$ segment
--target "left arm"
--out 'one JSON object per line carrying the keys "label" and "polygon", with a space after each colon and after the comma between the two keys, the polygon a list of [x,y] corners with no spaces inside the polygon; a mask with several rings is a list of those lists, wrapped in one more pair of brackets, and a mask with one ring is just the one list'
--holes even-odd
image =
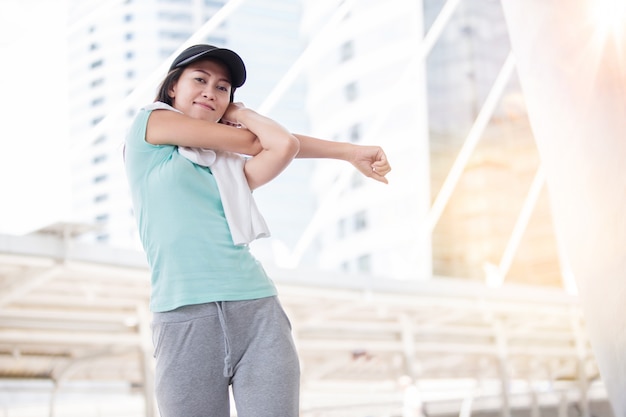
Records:
{"label": "left arm", "polygon": [[388,182],[384,175],[390,172],[391,168],[384,152],[380,146],[371,146],[359,145],[343,142],[336,142],[324,140],[304,135],[296,134],[292,134],[300,141],[300,146],[295,158],[323,158],[343,160],[349,162],[362,173],[366,176],[386,184]]}
{"label": "left arm", "polygon": [[246,160],[244,167],[244,171],[249,187],[253,190],[265,184],[273,179],[288,166],[298,151],[299,141],[283,127],[274,121],[246,107],[241,103],[231,103],[222,119],[224,124],[237,125],[242,125],[246,128],[235,130],[250,131],[257,137],[263,150]]}

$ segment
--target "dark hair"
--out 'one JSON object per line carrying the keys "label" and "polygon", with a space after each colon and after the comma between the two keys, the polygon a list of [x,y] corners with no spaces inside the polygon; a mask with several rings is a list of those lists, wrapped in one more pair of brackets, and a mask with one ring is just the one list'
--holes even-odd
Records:
{"label": "dark hair", "polygon": [[171,70],[166,76],[161,83],[157,91],[155,101],[160,101],[165,103],[171,106],[173,104],[173,100],[169,94],[169,92],[177,81],[178,81],[181,75],[184,70],[184,67],[179,67]]}
{"label": "dark hair", "polygon": [[[169,92],[179,79],[186,66],[173,68],[166,76],[161,83],[157,91],[157,94],[154,101],[159,101],[167,104],[171,106],[173,105],[173,101],[169,94]],[[234,95],[236,88],[231,86],[230,102],[234,102]],[[218,62],[222,61],[217,60]]]}

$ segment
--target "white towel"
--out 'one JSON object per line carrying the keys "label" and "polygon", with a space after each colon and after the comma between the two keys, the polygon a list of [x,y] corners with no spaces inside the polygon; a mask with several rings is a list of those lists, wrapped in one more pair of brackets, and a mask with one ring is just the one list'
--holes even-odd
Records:
{"label": "white towel", "polygon": [[[269,229],[256,204],[244,173],[245,159],[239,154],[223,151],[214,151],[210,149],[178,146],[178,151],[180,155],[199,165],[210,167],[216,181],[220,194],[227,222],[230,229],[234,245],[246,245],[256,239],[270,236]],[[163,102],[156,102],[142,108],[146,110],[164,109],[181,112]]]}

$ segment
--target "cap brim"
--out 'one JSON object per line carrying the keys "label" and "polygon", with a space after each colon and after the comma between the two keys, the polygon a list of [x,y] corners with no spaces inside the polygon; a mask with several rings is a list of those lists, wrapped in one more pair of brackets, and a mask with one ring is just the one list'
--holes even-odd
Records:
{"label": "cap brim", "polygon": [[245,83],[246,77],[246,70],[242,59],[234,52],[228,49],[216,48],[217,49],[206,50],[187,58],[181,62],[177,63],[175,67],[181,67],[203,58],[215,58],[223,62],[229,68],[231,76],[231,83],[234,88],[240,87]]}

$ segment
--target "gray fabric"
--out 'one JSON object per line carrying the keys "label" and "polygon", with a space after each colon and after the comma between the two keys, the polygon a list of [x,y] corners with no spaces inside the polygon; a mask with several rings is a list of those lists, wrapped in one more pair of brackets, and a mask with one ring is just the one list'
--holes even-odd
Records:
{"label": "gray fabric", "polygon": [[169,312],[153,314],[153,331],[154,353],[156,360],[156,397],[162,417],[229,417],[229,387],[231,383],[238,417],[297,417],[299,405],[299,362],[291,334],[291,325],[276,296],[256,300],[224,302],[185,306]]}

